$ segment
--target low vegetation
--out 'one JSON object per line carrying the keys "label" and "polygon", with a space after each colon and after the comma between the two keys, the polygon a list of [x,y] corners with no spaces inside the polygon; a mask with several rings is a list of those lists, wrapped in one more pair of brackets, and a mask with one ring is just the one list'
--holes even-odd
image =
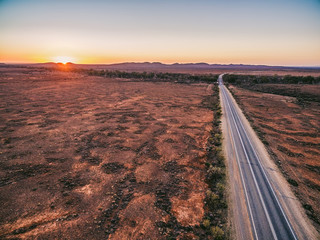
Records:
{"label": "low vegetation", "polygon": [[216,82],[219,76],[215,74],[196,74],[198,75],[182,73],[154,72],[130,72],[122,71],[96,70],[92,69],[88,70],[82,69],[74,69],[73,71],[85,73],[91,76],[100,76],[110,78],[115,78],[130,79],[146,81],[157,81],[170,82],[185,83],[204,82],[209,83]]}
{"label": "low vegetation", "polygon": [[227,223],[227,204],[225,187],[226,183],[226,173],[225,160],[222,151],[222,137],[220,125],[221,111],[219,96],[219,87],[215,84],[213,87],[213,94],[210,100],[210,108],[212,109],[214,117],[212,124],[212,128],[207,144],[207,163],[206,161],[207,173],[206,180],[209,188],[206,193],[206,207],[207,213],[202,224],[208,235],[209,235],[214,239],[224,239],[228,238]]}
{"label": "low vegetation", "polygon": [[287,84],[316,84],[320,83],[320,77],[306,76],[293,76],[289,75],[283,76],[267,76],[245,75],[225,74],[223,78],[225,82],[236,85],[246,85],[270,83]]}

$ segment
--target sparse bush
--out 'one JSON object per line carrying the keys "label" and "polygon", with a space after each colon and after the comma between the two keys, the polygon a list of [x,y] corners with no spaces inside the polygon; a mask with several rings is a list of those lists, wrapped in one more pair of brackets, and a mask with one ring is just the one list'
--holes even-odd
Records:
{"label": "sparse bush", "polygon": [[221,200],[219,203],[220,208],[226,209],[228,206],[227,202],[225,200]]}
{"label": "sparse bush", "polygon": [[211,232],[211,233],[214,239],[216,240],[220,240],[224,239],[224,232],[220,227],[216,226],[210,228]]}
{"label": "sparse bush", "polygon": [[221,134],[216,133],[214,136],[217,141],[220,141],[222,137],[221,138]]}
{"label": "sparse bush", "polygon": [[222,177],[224,174],[224,170],[222,168],[218,167],[214,167],[211,165],[207,171],[208,177],[209,179],[214,180],[215,180]]}
{"label": "sparse bush", "polygon": [[211,190],[207,190],[206,193],[207,198],[208,197],[211,196],[212,192]]}
{"label": "sparse bush", "polygon": [[293,179],[289,178],[287,181],[293,186],[297,187],[298,185],[297,181],[296,181]]}
{"label": "sparse bush", "polygon": [[217,159],[219,164],[222,164],[223,163],[225,159],[223,153],[222,152],[218,152],[217,155]]}
{"label": "sparse bush", "polygon": [[222,154],[222,147],[220,147],[216,146],[215,149],[216,153],[218,154]]}
{"label": "sparse bush", "polygon": [[225,185],[222,183],[217,183],[216,188],[217,186],[217,191],[218,191],[220,196],[222,196],[224,193],[225,189]]}
{"label": "sparse bush", "polygon": [[213,206],[214,205],[216,205],[217,201],[218,199],[219,201],[219,196],[213,192],[209,190],[207,192],[207,199],[209,203]]}
{"label": "sparse bush", "polygon": [[207,229],[209,229],[210,225],[210,220],[209,219],[205,219],[203,222],[203,226]]}
{"label": "sparse bush", "polygon": [[[226,228],[227,218],[227,205],[224,192],[225,192],[225,188],[224,184],[225,178],[225,168],[224,157],[221,146],[222,138],[221,130],[220,125],[221,111],[219,93],[219,87],[215,84],[212,89],[213,91],[211,105],[213,113],[212,129],[211,129],[207,144],[207,151],[208,161],[206,164],[207,168],[207,172],[206,176],[209,189],[206,193],[206,202],[209,211],[210,221],[206,221],[206,225],[208,230],[207,233],[211,235],[215,239],[224,239],[224,232],[222,229]],[[221,226],[217,227],[210,228],[211,225]]]}
{"label": "sparse bush", "polygon": [[213,125],[216,127],[220,125],[221,121],[216,119],[213,121]]}
{"label": "sparse bush", "polygon": [[307,204],[303,204],[303,207],[307,210],[313,212],[313,209],[311,205]]}

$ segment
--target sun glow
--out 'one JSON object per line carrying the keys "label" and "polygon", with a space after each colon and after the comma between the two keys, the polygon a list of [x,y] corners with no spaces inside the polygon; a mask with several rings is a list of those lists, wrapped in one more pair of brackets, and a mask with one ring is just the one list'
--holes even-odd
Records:
{"label": "sun glow", "polygon": [[74,62],[74,58],[66,56],[58,56],[56,57],[55,58],[54,56],[53,61],[57,63],[61,63],[65,64],[69,62]]}

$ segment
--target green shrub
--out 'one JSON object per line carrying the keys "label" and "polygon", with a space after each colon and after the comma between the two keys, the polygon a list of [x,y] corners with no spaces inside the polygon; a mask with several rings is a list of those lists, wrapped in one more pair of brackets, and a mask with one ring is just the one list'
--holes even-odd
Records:
{"label": "green shrub", "polygon": [[207,190],[206,192],[206,196],[209,197],[211,195],[212,191],[211,190]]}
{"label": "green shrub", "polygon": [[217,133],[214,135],[214,136],[217,141],[220,141],[222,137],[221,138],[221,134]]}
{"label": "green shrub", "polygon": [[217,153],[218,154],[222,152],[222,147],[220,147],[216,146],[215,149],[215,150]]}
{"label": "green shrub", "polygon": [[222,183],[217,183],[216,187],[219,194],[220,195],[222,196],[224,193],[225,189],[225,185]]}
{"label": "green shrub", "polygon": [[219,200],[219,196],[213,192],[209,190],[206,192],[208,202],[212,205],[214,205],[218,202],[216,201]]}
{"label": "green shrub", "polygon": [[220,228],[217,226],[213,226],[215,227],[211,227],[211,233],[212,235],[215,240],[220,240],[224,239],[224,231]]}
{"label": "green shrub", "polygon": [[217,153],[217,159],[219,163],[224,163],[224,159],[225,161],[224,156],[222,152],[218,152],[220,153]]}
{"label": "green shrub", "polygon": [[214,180],[215,180],[222,177],[224,174],[224,170],[222,168],[218,167],[214,167],[211,165],[207,171],[208,177],[209,179]]}
{"label": "green shrub", "polygon": [[289,178],[287,181],[293,186],[297,187],[298,185],[297,181],[293,180],[294,179]]}
{"label": "green shrub", "polygon": [[307,210],[313,212],[313,209],[311,205],[307,204],[303,204],[303,207]]}
{"label": "green shrub", "polygon": [[209,229],[210,225],[210,220],[206,219],[203,221],[203,226],[207,229]]}

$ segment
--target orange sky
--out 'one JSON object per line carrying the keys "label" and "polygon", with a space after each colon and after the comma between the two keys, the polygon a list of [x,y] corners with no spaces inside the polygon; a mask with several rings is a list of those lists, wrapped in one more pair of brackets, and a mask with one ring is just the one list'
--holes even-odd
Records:
{"label": "orange sky", "polygon": [[82,1],[11,0],[0,2],[0,62],[43,62],[56,61],[64,56],[76,63],[101,63],[158,61],[166,63],[183,62],[233,63],[308,66],[320,66],[320,1],[305,0],[301,1],[296,0],[244,1],[240,3],[234,0],[224,1],[185,1],[189,4],[181,4],[183,0],[165,0],[160,3],[141,0],[131,1],[120,0],[116,1]]}

